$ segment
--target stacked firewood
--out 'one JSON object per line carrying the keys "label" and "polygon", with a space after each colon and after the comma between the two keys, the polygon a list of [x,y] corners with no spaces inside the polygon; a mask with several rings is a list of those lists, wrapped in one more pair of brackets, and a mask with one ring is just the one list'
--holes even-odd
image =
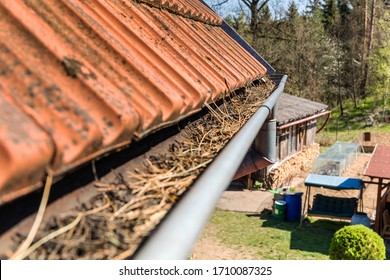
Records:
{"label": "stacked firewood", "polygon": [[289,185],[293,178],[309,171],[312,167],[314,159],[319,156],[319,147],[318,143],[308,147],[303,148],[303,150],[278,164],[275,165],[268,173],[266,177],[266,183],[269,189],[277,189],[284,186]]}

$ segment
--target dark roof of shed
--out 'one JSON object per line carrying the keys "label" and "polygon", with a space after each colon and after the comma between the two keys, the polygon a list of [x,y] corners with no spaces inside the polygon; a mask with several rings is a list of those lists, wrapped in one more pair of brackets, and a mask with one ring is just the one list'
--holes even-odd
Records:
{"label": "dark roof of shed", "polygon": [[307,99],[295,96],[283,92],[279,100],[279,105],[277,110],[276,119],[278,125],[284,124],[305,118],[319,113],[325,111],[328,107],[327,105],[309,100]]}

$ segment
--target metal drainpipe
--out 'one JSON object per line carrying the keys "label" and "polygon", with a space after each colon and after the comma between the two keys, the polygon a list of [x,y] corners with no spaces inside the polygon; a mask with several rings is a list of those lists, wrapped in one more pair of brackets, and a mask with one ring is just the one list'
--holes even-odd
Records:
{"label": "metal drainpipe", "polygon": [[275,104],[272,110],[272,113],[271,118],[276,120],[276,114],[278,110],[279,104],[279,99]]}
{"label": "metal drainpipe", "polygon": [[188,258],[193,246],[197,241],[215,208],[222,194],[226,189],[235,174],[247,152],[264,123],[271,114],[272,109],[279,98],[284,89],[287,78],[286,74],[280,82],[277,88],[253,116],[240,130],[197,180],[186,195],[180,200],[146,241],[134,254],[133,259],[138,260],[163,260],[186,259]]}
{"label": "metal drainpipe", "polygon": [[266,122],[262,127],[259,133],[256,137],[254,143],[255,141],[255,148],[265,159],[271,163],[275,163],[276,161],[276,121],[275,119],[271,119]]}

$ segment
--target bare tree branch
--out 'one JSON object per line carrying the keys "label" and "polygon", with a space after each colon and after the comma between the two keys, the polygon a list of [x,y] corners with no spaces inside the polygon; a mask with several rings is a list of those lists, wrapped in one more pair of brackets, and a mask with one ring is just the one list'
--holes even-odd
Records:
{"label": "bare tree branch", "polygon": [[266,0],[258,7],[257,11],[260,12],[267,4],[270,0]]}
{"label": "bare tree branch", "polygon": [[[285,35],[287,35],[280,39],[287,40],[297,41],[297,39],[296,35],[289,33],[284,30],[280,27],[278,22],[275,21],[271,22],[265,22],[260,20],[259,23],[263,25],[267,25],[268,28],[271,29],[275,30],[280,33]],[[275,38],[278,36],[274,36],[270,39]],[[263,37],[265,36],[261,36],[259,37]]]}
{"label": "bare tree branch", "polygon": [[214,9],[220,7],[229,1],[230,0],[224,0],[215,4],[212,4],[212,8]]}
{"label": "bare tree branch", "polygon": [[260,38],[275,39],[287,41],[293,41],[297,42],[298,40],[295,38],[288,38],[280,36],[272,35],[259,35],[256,37]]}
{"label": "bare tree branch", "polygon": [[[252,9],[253,7],[257,7],[257,4],[258,6],[260,0],[241,0],[248,8]],[[267,4],[270,0],[264,0],[257,9],[258,12],[260,12]]]}
{"label": "bare tree branch", "polygon": [[244,9],[244,7],[243,7],[241,2],[243,1],[239,1],[238,3],[240,8],[240,12],[246,14],[246,11]]}
{"label": "bare tree branch", "polygon": [[251,2],[248,0],[242,0],[242,1],[249,9],[251,6]]}

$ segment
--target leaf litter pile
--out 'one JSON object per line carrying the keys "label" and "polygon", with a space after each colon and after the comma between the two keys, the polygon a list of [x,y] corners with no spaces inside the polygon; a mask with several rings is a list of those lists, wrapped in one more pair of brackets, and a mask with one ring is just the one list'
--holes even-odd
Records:
{"label": "leaf litter pile", "polygon": [[[226,144],[259,108],[274,88],[272,81],[263,78],[263,84],[247,86],[243,92],[237,93],[225,99],[220,106],[213,106],[207,105],[209,113],[186,126],[181,136],[162,153],[155,154],[146,158],[143,164],[123,175],[117,176],[115,181],[108,183],[96,182],[95,187],[99,190],[99,194],[78,208],[53,218],[40,229],[32,244],[23,254],[24,259],[88,259],[92,260],[105,259],[121,259],[130,258],[144,238],[151,232],[175,203]],[[18,235],[16,244],[20,244],[26,237]]]}

